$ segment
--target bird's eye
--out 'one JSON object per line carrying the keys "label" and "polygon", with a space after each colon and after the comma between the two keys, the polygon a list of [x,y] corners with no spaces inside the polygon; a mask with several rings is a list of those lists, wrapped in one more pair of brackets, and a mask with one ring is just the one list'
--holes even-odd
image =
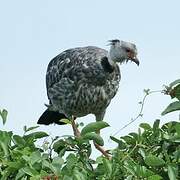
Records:
{"label": "bird's eye", "polygon": [[126,49],[126,52],[129,53],[130,51],[130,49]]}

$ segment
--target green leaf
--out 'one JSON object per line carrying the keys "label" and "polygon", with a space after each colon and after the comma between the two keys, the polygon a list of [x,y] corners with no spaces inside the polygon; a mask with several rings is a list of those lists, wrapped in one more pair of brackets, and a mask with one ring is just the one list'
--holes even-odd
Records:
{"label": "green leaf", "polygon": [[163,131],[168,132],[173,132],[175,128],[176,124],[178,124],[178,122],[174,121],[170,121],[170,122],[163,124],[161,128],[162,128]]}
{"label": "green leaf", "polygon": [[24,132],[28,131],[27,130],[27,126],[26,125],[24,126],[23,127]]}
{"label": "green leaf", "polygon": [[10,167],[15,169],[19,169],[24,166],[24,163],[19,161],[14,161],[16,162],[10,161],[8,161],[6,165]]}
{"label": "green leaf", "polygon": [[[96,176],[103,176],[101,175],[106,174],[105,169],[102,163],[98,163],[98,165],[96,169],[95,168],[95,172]],[[102,179],[102,180],[106,180],[104,179]],[[101,180],[101,179],[100,179],[100,180]]]}
{"label": "green leaf", "polygon": [[110,139],[119,144],[119,143],[123,142],[122,141],[113,136],[110,136]]}
{"label": "green leaf", "polygon": [[146,156],[146,155],[144,150],[145,149],[139,148],[138,152],[140,153],[143,158],[144,160]]}
{"label": "green leaf", "polygon": [[92,140],[99,145],[102,146],[104,145],[104,142],[101,136],[93,132],[89,133],[87,133],[81,137],[84,137],[82,138],[88,140]]}
{"label": "green leaf", "polygon": [[157,118],[154,122],[153,126],[153,130],[156,131],[158,129],[159,129],[160,120],[158,119]]}
{"label": "green leaf", "polygon": [[24,136],[24,138],[29,139],[30,138],[34,139],[38,139],[49,136],[48,134],[42,131],[37,132],[31,133],[29,134]]}
{"label": "green leaf", "polygon": [[175,87],[173,87],[175,88],[171,90],[170,93],[171,98],[175,98],[176,97],[180,102],[180,84],[178,85]]}
{"label": "green leaf", "polygon": [[154,175],[150,176],[146,179],[149,180],[163,180],[163,178],[161,176],[157,175]]}
{"label": "green leaf", "polygon": [[175,125],[175,127],[174,127],[178,135],[180,136],[180,123],[177,122]]}
{"label": "green leaf", "polygon": [[126,168],[127,172],[129,172],[133,175],[135,176],[136,174],[135,170],[135,166],[136,166],[138,165],[134,162],[130,160],[125,160],[124,163],[124,167]]}
{"label": "green leaf", "polygon": [[66,147],[66,142],[62,139],[59,140],[53,144],[53,148],[55,152],[59,153],[60,151]]}
{"label": "green leaf", "polygon": [[154,174],[151,170],[149,170],[144,166],[138,165],[138,164],[134,166],[134,168],[135,172],[138,177],[146,177],[150,176]]}
{"label": "green leaf", "polygon": [[73,180],[73,178],[69,176],[65,175],[62,180]]}
{"label": "green leaf", "polygon": [[180,101],[176,101],[172,103],[168,105],[168,107],[160,114],[163,115],[164,115],[171,112],[180,110]]}
{"label": "green leaf", "polygon": [[62,122],[66,124],[71,124],[71,121],[68,119],[61,119],[60,122]]}
{"label": "green leaf", "polygon": [[15,145],[22,147],[26,144],[25,140],[20,136],[18,135],[14,135],[13,137],[13,141]]}
{"label": "green leaf", "polygon": [[59,164],[57,165],[62,166],[64,162],[64,160],[60,157],[54,157],[52,162],[53,166],[55,164]]}
{"label": "green leaf", "polygon": [[51,163],[47,160],[43,159],[42,162],[42,167],[44,168],[45,167],[51,169],[50,165],[51,167]]}
{"label": "green leaf", "polygon": [[176,180],[176,176],[174,168],[172,166],[168,165],[168,175],[170,179],[171,180]]}
{"label": "green leaf", "polygon": [[145,163],[149,166],[161,166],[165,164],[165,161],[161,158],[153,155],[149,155],[145,157]]}
{"label": "green leaf", "polygon": [[35,126],[27,128],[25,125],[24,130],[26,132],[39,128],[38,127],[40,126]]}
{"label": "green leaf", "polygon": [[96,122],[90,123],[83,128],[81,132],[81,135],[83,135],[90,132],[96,132],[100,130],[109,126],[109,124],[103,121],[98,121]]}
{"label": "green leaf", "polygon": [[51,170],[53,171],[55,175],[59,176],[61,173],[61,168],[64,163],[64,160],[60,157],[54,157],[51,165],[49,166],[51,166]]}
{"label": "green leaf", "polygon": [[11,142],[12,132],[10,131],[11,132],[3,131],[0,130],[0,145],[4,153],[5,158],[8,159],[9,155],[9,147]]}
{"label": "green leaf", "polygon": [[0,110],[0,116],[2,117],[3,125],[6,123],[8,112],[7,110],[3,109],[2,112]]}
{"label": "green leaf", "polygon": [[132,137],[137,141],[138,141],[138,134],[133,132],[128,134],[128,135]]}
{"label": "green leaf", "polygon": [[132,145],[136,144],[136,140],[131,136],[127,135],[120,138],[122,139],[128,144],[132,144],[130,145],[134,144]]}
{"label": "green leaf", "polygon": [[112,136],[110,136],[110,139],[117,143],[118,143],[118,148],[121,149],[125,149],[126,147],[125,143],[123,141]]}
{"label": "green leaf", "polygon": [[14,168],[8,167],[2,172],[1,170],[0,176],[1,180],[9,180],[9,177],[12,176],[10,175],[14,173]]}
{"label": "green leaf", "polygon": [[139,126],[145,130],[149,130],[152,129],[150,125],[147,123],[141,123]]}
{"label": "green leaf", "polygon": [[17,180],[22,179],[22,178],[25,174],[25,172],[21,169],[23,168],[19,169],[17,174],[16,175],[15,180]]}
{"label": "green leaf", "polygon": [[71,171],[74,167],[76,164],[78,160],[75,155],[71,153],[71,155],[70,153],[66,159],[67,160],[66,167],[69,168],[67,169]]}
{"label": "green leaf", "polygon": [[44,170],[42,170],[40,171],[41,179],[42,179],[46,176],[48,176],[50,174]]}
{"label": "green leaf", "polygon": [[23,159],[28,162],[30,161],[30,157],[26,155],[23,155],[22,158]]}
{"label": "green leaf", "polygon": [[30,154],[30,158],[29,161],[30,159],[30,164],[33,165],[37,162],[41,162],[42,158],[41,157],[41,153],[38,151],[34,151],[36,152],[32,152],[31,156]]}
{"label": "green leaf", "polygon": [[83,180],[88,179],[82,174],[84,173],[80,173],[82,172],[77,169],[74,169],[73,174],[73,180]]}
{"label": "green leaf", "polygon": [[103,162],[105,169],[106,173],[110,176],[111,176],[112,170],[112,165],[110,161],[111,160],[109,160],[105,158],[103,158]]}
{"label": "green leaf", "polygon": [[30,179],[28,180],[40,180],[41,176],[40,178],[40,175],[35,175],[37,176],[30,177]]}
{"label": "green leaf", "polygon": [[22,168],[22,171],[26,174],[33,177],[34,176],[38,175],[39,173],[34,169],[27,166],[27,167]]}
{"label": "green leaf", "polygon": [[127,177],[125,180],[133,180],[133,175],[130,175],[128,176]]}
{"label": "green leaf", "polygon": [[169,87],[171,88],[176,85],[180,83],[180,79],[178,79],[176,80],[171,83],[170,83]]}

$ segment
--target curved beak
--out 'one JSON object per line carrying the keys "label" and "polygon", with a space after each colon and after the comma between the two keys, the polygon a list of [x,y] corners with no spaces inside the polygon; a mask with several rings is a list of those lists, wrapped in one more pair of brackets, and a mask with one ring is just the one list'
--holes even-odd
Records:
{"label": "curved beak", "polygon": [[136,55],[138,54],[136,53],[131,51],[131,52],[128,53],[129,60],[133,61],[135,63],[139,66],[140,63]]}
{"label": "curved beak", "polygon": [[140,63],[137,57],[133,57],[135,58],[131,58],[130,60],[137,64],[139,66]]}

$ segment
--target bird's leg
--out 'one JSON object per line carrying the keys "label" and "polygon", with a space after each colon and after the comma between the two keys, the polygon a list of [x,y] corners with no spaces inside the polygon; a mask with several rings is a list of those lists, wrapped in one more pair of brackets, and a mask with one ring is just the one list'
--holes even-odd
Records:
{"label": "bird's leg", "polygon": [[[103,147],[94,142],[93,142],[96,149],[102,153],[106,158],[111,159],[111,157]],[[103,112],[96,114],[95,113],[96,118],[96,121],[102,121],[104,117],[105,113],[105,109]],[[98,133],[96,134],[100,135],[100,130],[95,132]]]}
{"label": "bird's leg", "polygon": [[94,144],[95,148],[103,154],[107,159],[111,160],[111,157],[102,146],[100,146],[96,143],[94,141]]}
{"label": "bird's leg", "polygon": [[[105,149],[101,146],[94,142],[93,142],[96,149],[100,151],[107,159],[111,160],[111,157]],[[100,131],[96,131],[96,133],[100,135]]]}
{"label": "bird's leg", "polygon": [[75,122],[74,116],[72,116],[71,124],[73,129],[74,135],[74,136],[79,137],[80,137],[80,131],[79,131]]}

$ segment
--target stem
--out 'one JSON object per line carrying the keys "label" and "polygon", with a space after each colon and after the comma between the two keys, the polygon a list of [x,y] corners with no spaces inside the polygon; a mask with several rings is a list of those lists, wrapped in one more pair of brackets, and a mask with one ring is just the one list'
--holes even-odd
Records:
{"label": "stem", "polygon": [[4,152],[5,161],[6,160],[8,160],[10,156],[10,152],[9,151],[8,146],[7,146],[2,143],[1,146]]}
{"label": "stem", "polygon": [[163,93],[163,91],[161,90],[156,90],[158,91],[154,91],[144,92],[146,93],[143,98],[141,102],[141,105],[140,110],[137,116],[136,117],[131,119],[132,120],[117,131],[117,132],[112,135],[113,136],[115,136],[121,131],[127,127],[138,119],[138,118],[143,116],[142,111],[143,113],[144,107],[144,106],[147,96],[148,96],[154,93],[160,93],[158,92]]}
{"label": "stem", "polygon": [[121,162],[122,162],[128,157],[131,155],[138,145],[137,143],[133,148],[127,155],[122,158]]}

